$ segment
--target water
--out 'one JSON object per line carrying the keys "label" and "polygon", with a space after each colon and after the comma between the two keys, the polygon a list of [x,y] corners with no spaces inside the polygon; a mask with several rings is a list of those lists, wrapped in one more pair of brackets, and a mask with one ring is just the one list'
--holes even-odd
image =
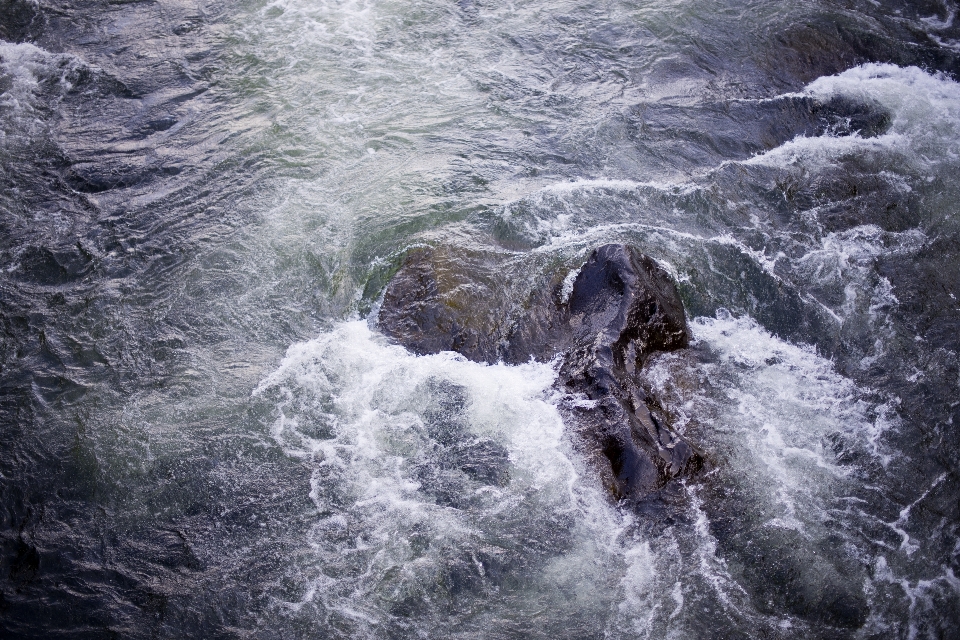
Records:
{"label": "water", "polygon": [[[960,244],[955,214],[960,197],[960,27],[953,2],[438,2],[292,0],[233,4],[200,0],[117,3],[0,1],[0,390],[1,624],[9,637],[145,637],[942,638],[960,631],[957,402]],[[552,364],[479,365],[450,354],[416,357],[385,341],[370,323],[380,292],[407,249],[425,243],[501,253],[512,278],[522,280],[532,263],[579,263],[596,245],[631,242],[663,264],[678,281],[695,338],[690,350],[653,358],[641,379],[673,424],[706,453],[707,469],[647,514],[611,502],[561,418]]]}

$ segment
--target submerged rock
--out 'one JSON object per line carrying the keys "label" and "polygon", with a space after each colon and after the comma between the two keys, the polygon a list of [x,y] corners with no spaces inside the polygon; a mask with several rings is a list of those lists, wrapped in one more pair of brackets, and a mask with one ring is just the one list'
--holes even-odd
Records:
{"label": "submerged rock", "polygon": [[424,431],[429,443],[424,449],[425,455],[414,464],[415,475],[428,495],[432,496],[438,505],[467,508],[476,489],[470,487],[471,483],[489,486],[506,486],[509,482],[509,452],[503,445],[489,438],[475,436],[469,431],[465,414],[468,401],[465,387],[440,378],[431,378],[418,388],[418,411],[423,420]]}
{"label": "submerged rock", "polygon": [[520,363],[533,359],[543,362],[561,356],[557,385],[571,398],[562,409],[576,426],[588,457],[594,458],[609,489],[620,499],[644,499],[660,489],[672,478],[691,473],[703,464],[694,447],[666,425],[634,377],[650,353],[686,347],[689,337],[682,303],[670,276],[651,259],[632,246],[611,244],[593,251],[565,293],[563,272],[540,274],[540,285],[517,300],[499,261],[489,255],[451,254],[447,249],[422,249],[412,252],[387,287],[378,317],[380,330],[419,355],[452,350],[474,361]]}

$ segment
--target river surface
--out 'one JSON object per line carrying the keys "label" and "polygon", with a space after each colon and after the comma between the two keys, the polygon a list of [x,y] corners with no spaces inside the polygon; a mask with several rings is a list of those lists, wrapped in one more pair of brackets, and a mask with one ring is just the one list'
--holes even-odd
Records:
{"label": "river surface", "polygon": [[[738,1],[224,0],[0,0],[0,629],[7,638],[960,638],[960,25],[954,0]],[[374,315],[384,286],[409,249],[427,244],[500,254],[511,278],[522,279],[532,261],[576,263],[609,241],[636,244],[677,280],[694,336],[690,349],[652,358],[640,379],[674,427],[700,448],[710,464],[658,509],[630,509],[613,502],[561,418],[554,364],[482,365],[450,353],[416,357],[378,334]],[[437,430],[454,426],[462,438],[495,442],[507,455],[507,467],[458,469]]]}

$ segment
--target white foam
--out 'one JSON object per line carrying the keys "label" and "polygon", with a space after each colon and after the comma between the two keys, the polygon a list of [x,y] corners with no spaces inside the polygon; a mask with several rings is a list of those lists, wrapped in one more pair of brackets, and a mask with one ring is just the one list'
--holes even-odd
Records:
{"label": "white foam", "polygon": [[710,532],[709,521],[702,507],[703,503],[695,488],[690,491],[691,503],[691,510],[695,515],[693,533],[696,539],[696,565],[695,570],[725,608],[730,611],[742,611],[741,604],[747,596],[746,592],[731,576],[727,565],[723,558],[718,554],[718,542]]}
{"label": "white foam", "polygon": [[[876,273],[876,260],[881,257],[908,256],[916,254],[928,241],[927,234],[916,229],[899,232],[885,231],[875,225],[861,225],[844,231],[827,233],[816,239],[803,255],[794,258],[789,265],[791,276],[797,280],[808,283],[812,290],[809,299],[815,301],[841,325],[870,328],[875,340],[873,345],[861,345],[867,351],[861,360],[861,367],[866,369],[884,353],[887,343],[895,337],[891,314],[895,312],[899,303],[890,280]],[[824,298],[829,304],[817,299],[814,295]]]}
{"label": "white foam", "polygon": [[0,41],[0,75],[6,79],[8,86],[0,95],[0,141],[11,135],[18,137],[24,136],[28,138],[40,132],[43,127],[42,118],[38,112],[39,106],[38,99],[45,83],[57,90],[55,99],[72,88],[77,80],[79,71],[86,66],[78,57],[68,54],[55,54],[29,43],[11,43]]}
{"label": "white foam", "polygon": [[[339,611],[355,625],[379,625],[390,616],[382,607],[383,594],[416,593],[419,600],[427,603],[453,561],[466,553],[478,581],[490,578],[482,555],[510,540],[531,535],[560,536],[554,554],[540,571],[532,597],[548,600],[576,590],[575,607],[589,615],[600,615],[620,593],[605,586],[623,570],[622,589],[638,594],[655,561],[649,548],[620,540],[631,519],[615,511],[592,479],[583,480],[580,462],[569,447],[556,405],[562,399],[551,389],[557,373],[550,365],[530,363],[517,366],[477,364],[451,352],[417,357],[373,332],[364,320],[344,324],[317,339],[292,346],[276,371],[266,377],[254,392],[255,399],[273,406],[277,414],[270,435],[289,455],[310,461],[313,469],[310,494],[317,511],[317,523],[306,545],[313,551],[304,571],[313,574],[304,595],[318,606]],[[422,408],[424,384],[439,380],[457,386],[468,400],[461,410],[469,436],[491,438],[505,446],[509,456],[509,482],[504,486],[467,483],[469,507],[454,508],[431,497],[432,486],[423,486],[414,469],[430,459],[437,446],[426,434]],[[417,551],[410,541],[418,537],[427,541],[427,551]],[[305,600],[284,604],[295,609],[307,605]],[[340,576],[334,582],[325,577],[333,570]]]}
{"label": "white foam", "polygon": [[891,125],[888,131],[876,137],[864,138],[857,134],[841,136],[798,137],[772,150],[749,159],[743,164],[781,167],[800,165],[812,167],[833,165],[848,157],[895,152],[920,170],[960,160],[960,85],[943,74],[930,74],[916,67],[903,68],[889,64],[868,63],[848,70],[836,75],[818,78],[797,95],[825,101],[835,97],[844,97],[868,104],[878,104],[890,113]]}
{"label": "white foam", "polygon": [[730,246],[734,247],[744,254],[750,257],[759,267],[776,281],[781,281],[780,276],[776,272],[776,265],[777,261],[786,256],[782,252],[778,252],[771,257],[761,250],[756,250],[750,247],[736,238],[731,234],[723,234],[716,237],[704,240],[717,244]]}
{"label": "white foam", "polygon": [[656,567],[656,558],[648,542],[642,542],[632,547],[626,552],[627,570],[621,583],[625,596],[618,609],[620,619],[627,623],[637,637],[648,637],[652,630],[654,621],[659,612],[661,595],[654,591],[659,585]]}
{"label": "white foam", "polygon": [[635,191],[645,189],[650,189],[679,194],[686,194],[700,187],[687,182],[651,181],[638,181],[619,179],[600,178],[598,179],[580,179],[563,182],[557,182],[546,185],[537,190],[536,194],[566,194],[601,190],[612,191]]}
{"label": "white foam", "polygon": [[595,235],[630,223],[598,224],[591,213],[596,207],[595,198],[607,196],[616,197],[630,196],[642,199],[654,196],[684,197],[701,190],[701,186],[688,181],[640,181],[599,178],[595,179],[580,179],[519,187],[515,186],[510,200],[497,208],[496,215],[506,221],[520,222],[525,235],[553,247],[581,242],[586,234]]}
{"label": "white foam", "polygon": [[953,26],[957,13],[957,7],[946,4],[947,12],[945,19],[941,20],[935,15],[921,18],[921,21],[929,27],[936,30],[941,30],[950,28]]}
{"label": "white foam", "polygon": [[577,268],[570,271],[564,279],[562,284],[561,295],[561,302],[565,304],[568,302],[572,294],[575,281],[581,270],[581,268]]}
{"label": "white foam", "polygon": [[[749,479],[769,525],[804,531],[831,507],[831,501],[839,493],[851,470],[839,463],[826,442],[837,434],[856,442],[883,461],[886,455],[881,436],[891,423],[883,418],[870,418],[870,407],[862,398],[862,392],[852,381],[834,372],[832,363],[816,354],[812,348],[790,344],[775,337],[748,318],[736,318],[721,310],[715,318],[697,318],[690,324],[695,340],[717,354],[716,362],[700,365],[697,374],[713,382],[708,387],[688,390],[670,400],[680,407],[679,427],[695,418],[708,424],[701,424],[697,433],[707,447],[715,448],[741,476]],[[676,381],[682,373],[669,368],[669,357],[655,363],[647,375],[665,399],[676,393]]]}

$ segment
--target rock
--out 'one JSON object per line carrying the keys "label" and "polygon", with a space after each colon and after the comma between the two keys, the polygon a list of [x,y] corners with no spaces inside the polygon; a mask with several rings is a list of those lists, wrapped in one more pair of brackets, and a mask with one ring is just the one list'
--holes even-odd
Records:
{"label": "rock", "polygon": [[451,257],[448,249],[423,248],[412,251],[386,289],[378,320],[381,331],[415,353],[422,355],[453,350],[472,360],[492,363],[498,360],[498,346],[503,337],[501,327],[506,319],[502,313],[504,284],[496,279],[494,257],[463,252]]}
{"label": "rock", "polygon": [[632,372],[644,357],[655,351],[666,351],[686,347],[690,341],[682,303],[669,275],[650,258],[642,254],[635,248],[623,245],[606,245],[593,252],[575,280],[569,302],[568,311],[578,332],[577,343],[584,344],[599,340],[611,348],[616,366]]}
{"label": "rock", "polygon": [[569,410],[609,463],[609,488],[620,498],[643,497],[662,487],[667,480],[702,466],[702,460],[691,445],[667,427],[650,409],[651,401],[636,383],[635,373],[651,353],[687,347],[689,338],[683,307],[676,289],[668,275],[651,259],[632,247],[621,245],[607,245],[594,251],[577,276],[564,312],[569,314],[568,325],[574,334],[575,348],[567,353],[560,370],[559,381],[570,393],[586,396],[592,405],[576,404]]}
{"label": "rock", "polygon": [[474,361],[520,363],[530,360],[547,361],[559,354],[562,358],[557,383],[570,399],[562,409],[575,426],[588,455],[596,459],[605,483],[618,499],[644,499],[663,487],[670,479],[693,472],[702,465],[702,457],[651,408],[656,406],[639,387],[634,376],[650,353],[687,347],[689,337],[682,303],[670,276],[651,259],[632,246],[610,244],[595,250],[576,276],[568,299],[562,299],[564,274],[559,271],[524,275],[541,285],[525,293],[509,280],[496,256],[459,252],[453,257],[448,249],[422,249],[412,252],[387,287],[378,317],[380,330],[414,352],[422,355],[451,349]]}

